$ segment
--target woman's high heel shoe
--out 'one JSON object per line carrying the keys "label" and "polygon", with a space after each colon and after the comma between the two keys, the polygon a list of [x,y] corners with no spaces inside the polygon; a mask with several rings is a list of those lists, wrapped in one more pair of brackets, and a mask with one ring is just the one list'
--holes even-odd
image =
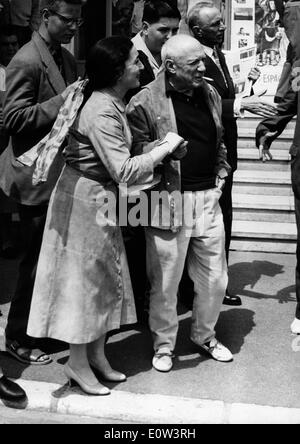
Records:
{"label": "woman's high heel shoe", "polygon": [[110,390],[106,387],[98,383],[94,385],[90,385],[84,382],[82,378],[76,373],[74,371],[69,365],[70,364],[66,364],[64,368],[64,372],[69,381],[69,384],[71,387],[74,382],[86,393],[91,395],[102,396],[108,395],[110,394]]}
{"label": "woman's high heel shoe", "polygon": [[90,365],[95,374],[99,379],[107,382],[118,383],[124,382],[127,380],[126,375],[122,373],[112,369],[110,372],[106,371],[103,371],[98,368],[97,365],[90,361]]}

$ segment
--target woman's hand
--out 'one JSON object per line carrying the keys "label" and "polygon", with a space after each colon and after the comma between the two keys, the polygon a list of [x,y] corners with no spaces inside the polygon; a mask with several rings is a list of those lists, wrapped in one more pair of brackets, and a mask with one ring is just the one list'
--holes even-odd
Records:
{"label": "woman's hand", "polygon": [[180,160],[186,156],[187,152],[187,148],[188,142],[186,141],[184,141],[177,147],[173,153],[172,152],[171,158],[175,160]]}

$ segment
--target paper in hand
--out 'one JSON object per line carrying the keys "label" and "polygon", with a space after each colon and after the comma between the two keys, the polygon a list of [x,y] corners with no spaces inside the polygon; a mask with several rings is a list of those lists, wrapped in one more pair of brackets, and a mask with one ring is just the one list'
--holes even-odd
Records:
{"label": "paper in hand", "polygon": [[168,132],[164,139],[161,141],[159,145],[168,144],[169,152],[171,154],[177,149],[180,144],[184,142],[184,139],[180,136],[177,134],[173,132]]}

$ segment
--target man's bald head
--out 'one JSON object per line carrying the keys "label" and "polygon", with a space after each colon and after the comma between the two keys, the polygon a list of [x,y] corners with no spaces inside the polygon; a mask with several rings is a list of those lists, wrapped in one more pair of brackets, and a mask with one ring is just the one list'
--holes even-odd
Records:
{"label": "man's bald head", "polygon": [[196,3],[190,10],[189,8],[187,19],[189,27],[191,28],[196,25],[199,25],[204,26],[208,24],[210,15],[216,11],[221,12],[216,7],[213,2],[209,1],[206,2],[198,3]]}
{"label": "man's bald head", "polygon": [[180,34],[169,39],[162,48],[162,60],[167,74],[174,88],[180,91],[192,91],[202,85],[205,68],[204,61],[206,56],[202,45],[194,38],[188,35]]}
{"label": "man's bald head", "polygon": [[194,37],[188,35],[182,34],[178,35],[174,36],[167,41],[163,46],[161,55],[162,57],[162,62],[165,63],[169,59],[173,60],[178,59],[182,57],[191,51],[198,49],[203,47]]}

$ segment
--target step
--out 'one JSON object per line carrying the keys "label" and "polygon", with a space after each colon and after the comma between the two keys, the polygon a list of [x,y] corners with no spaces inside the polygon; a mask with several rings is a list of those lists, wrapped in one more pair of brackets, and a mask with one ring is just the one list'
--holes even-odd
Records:
{"label": "step", "polygon": [[254,169],[258,171],[261,170],[264,172],[272,171],[277,172],[286,172],[290,173],[290,166],[289,162],[277,160],[278,161],[271,161],[263,162],[257,158],[256,162],[255,160],[239,160],[238,163],[238,170],[250,170],[252,171]]}
{"label": "step", "polygon": [[258,210],[261,209],[265,210],[286,211],[294,211],[294,200],[292,196],[270,196],[261,194],[261,195],[249,195],[233,193],[233,204],[234,208],[238,208]]}
{"label": "step", "polygon": [[[257,130],[256,129],[259,123],[261,123],[263,119],[261,118],[255,118],[251,119],[245,118],[239,118],[237,121],[237,125],[239,129],[245,128],[249,129],[249,128]],[[288,123],[288,124],[285,129],[286,130],[295,131],[296,119]]]}
{"label": "step", "polygon": [[[245,148],[241,148],[239,145],[238,154],[238,159],[241,160],[248,160],[261,161],[259,158],[259,152],[257,148],[249,147]],[[273,161],[286,161],[286,162],[290,161],[290,157],[289,150],[282,149],[278,149],[273,152],[271,150],[271,153],[273,157]]]}
{"label": "step", "polygon": [[234,220],[233,222],[232,233],[233,237],[239,237],[246,238],[283,240],[290,240],[295,241],[297,236],[296,229],[296,224],[292,223],[269,222],[253,221],[244,221]]}
{"label": "step", "polygon": [[265,184],[271,184],[290,185],[291,181],[291,176],[289,171],[273,171],[255,170],[251,170],[244,169],[240,170],[237,170],[234,175],[234,182],[237,183]]}
{"label": "step", "polygon": [[273,222],[275,221],[279,223],[295,223],[295,213],[292,211],[282,211],[258,209],[236,208],[236,206],[233,210],[233,220],[247,221],[268,222]]}
{"label": "step", "polygon": [[[238,129],[238,137],[240,138],[244,138],[255,137],[255,133],[256,129],[255,128],[241,127],[239,128]],[[286,138],[293,139],[294,135],[294,129],[285,129],[280,136],[277,137],[277,139]]]}
{"label": "step", "polygon": [[243,251],[256,252],[279,253],[294,254],[295,256],[296,250],[296,243],[290,241],[286,242],[282,241],[262,240],[242,238],[237,239],[232,239],[230,249],[233,251]]}
{"label": "step", "polygon": [[[271,148],[272,153],[277,150],[286,150],[288,154],[292,143],[292,138],[289,138],[285,139],[283,138],[273,141]],[[254,137],[250,137],[248,138],[239,138],[238,143],[238,148],[241,149],[247,149],[247,148],[259,150],[256,147],[255,139]]]}
{"label": "step", "polygon": [[283,184],[271,184],[249,183],[244,183],[234,183],[233,188],[233,194],[246,194],[259,195],[261,194],[271,196],[293,196],[292,189],[290,183],[282,185]]}

